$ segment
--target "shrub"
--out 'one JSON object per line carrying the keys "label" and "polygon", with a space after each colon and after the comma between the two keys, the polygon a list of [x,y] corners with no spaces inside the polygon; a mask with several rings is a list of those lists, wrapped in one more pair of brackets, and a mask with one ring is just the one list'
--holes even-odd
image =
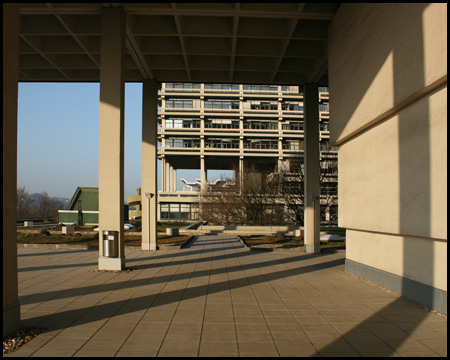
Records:
{"label": "shrub", "polygon": [[50,231],[49,233],[48,229],[42,229],[40,232],[41,235],[44,235],[49,236],[50,235]]}

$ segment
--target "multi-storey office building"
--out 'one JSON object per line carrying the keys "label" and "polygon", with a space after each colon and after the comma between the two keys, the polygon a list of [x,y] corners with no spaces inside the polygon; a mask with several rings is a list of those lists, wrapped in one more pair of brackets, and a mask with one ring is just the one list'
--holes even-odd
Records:
{"label": "multi-storey office building", "polygon": [[[207,186],[207,170],[237,170],[240,174],[245,167],[251,167],[266,174],[276,171],[296,172],[300,169],[291,169],[291,158],[303,158],[304,142],[303,94],[300,86],[274,86],[223,84],[173,83],[163,83],[159,95],[160,104],[158,120],[160,124],[158,157],[162,162],[162,190],[158,197],[159,220],[198,220],[200,192]],[[329,94],[327,88],[321,87],[319,91],[320,137],[320,149],[322,161],[322,192],[321,199],[323,220],[330,221],[337,212],[337,150],[329,145],[329,111],[328,106]],[[200,169],[199,186],[189,187],[190,191],[177,191],[176,185],[178,169]]]}

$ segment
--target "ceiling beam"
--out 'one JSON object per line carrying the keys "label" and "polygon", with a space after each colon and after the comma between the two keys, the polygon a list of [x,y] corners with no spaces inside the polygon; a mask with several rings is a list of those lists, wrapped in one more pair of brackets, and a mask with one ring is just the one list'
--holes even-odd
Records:
{"label": "ceiling beam", "polygon": [[[59,14],[54,14],[57,19],[72,37],[74,40],[80,47],[90,59],[96,66],[99,70],[100,66],[99,64],[96,60],[74,33],[69,25],[62,18]],[[48,3],[44,4],[50,9],[54,9],[53,8],[52,4]]]}
{"label": "ceiling beam", "polygon": [[[196,9],[177,9],[175,3],[172,4],[172,9],[156,9],[158,8],[147,9],[136,7],[127,6],[126,13],[130,15],[156,15],[191,16],[228,16],[233,17],[237,15],[242,17],[275,18],[298,18],[297,14],[290,12],[253,11],[245,10],[230,10]],[[57,14],[62,15],[101,15],[101,8],[88,8],[88,9],[80,7],[68,8],[54,8],[50,9],[41,8],[21,7],[20,14],[27,15],[53,15]],[[299,19],[322,20],[331,20],[335,14],[328,13],[302,13]]]}
{"label": "ceiling beam", "polygon": [[[280,66],[284,58],[285,54],[293,35],[298,23],[299,19],[299,17],[293,19],[287,36],[284,43],[278,59],[272,74],[271,78],[271,82],[273,82],[278,72]],[[305,3],[300,3],[298,8],[297,11],[298,16],[300,16],[302,13],[305,6]]]}
{"label": "ceiling beam", "polygon": [[188,58],[187,57],[186,48],[182,32],[181,25],[179,17],[179,15],[176,10],[176,3],[172,3],[171,5],[174,12],[174,17],[178,34],[180,44],[184,61],[186,73],[189,81],[191,81],[191,72],[189,68]]}
{"label": "ceiling beam", "polygon": [[141,50],[136,41],[131,29],[131,23],[132,21],[130,16],[127,16],[126,27],[126,44],[128,51],[133,59],[141,74],[144,79],[154,79],[154,76],[151,71],[143,55]]}
{"label": "ceiling beam", "polygon": [[20,38],[36,51],[39,55],[47,61],[50,65],[67,79],[69,79],[69,76],[64,72],[51,60],[37,47],[31,42],[23,35],[20,35]]}
{"label": "ceiling beam", "polygon": [[[230,63],[230,67],[229,80],[232,81],[234,73],[236,46],[237,42],[238,24],[239,20],[239,16],[237,14],[235,15],[234,16],[233,31],[232,40],[232,47]],[[240,3],[235,3],[235,12],[239,14],[240,7]]]}
{"label": "ceiling beam", "polygon": [[22,71],[20,70],[18,70],[18,73],[24,77],[29,80],[31,80],[31,78]]}
{"label": "ceiling beam", "polygon": [[328,68],[328,59],[326,54],[326,56],[323,60],[322,58],[315,67],[315,70],[308,76],[307,81],[307,82],[314,83],[319,83],[320,80],[326,72]]}

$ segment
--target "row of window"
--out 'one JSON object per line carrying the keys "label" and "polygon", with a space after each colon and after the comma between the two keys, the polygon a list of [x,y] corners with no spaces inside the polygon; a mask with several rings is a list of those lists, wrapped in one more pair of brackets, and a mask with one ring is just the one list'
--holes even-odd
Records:
{"label": "row of window", "polygon": [[239,109],[239,101],[213,101],[207,100],[209,101],[204,101],[204,108],[221,109]]}
{"label": "row of window", "polygon": [[189,204],[177,203],[161,203],[160,208],[160,216],[161,220],[198,220],[199,204],[193,204],[187,203]]}
{"label": "row of window", "polygon": [[205,84],[204,87],[206,89],[215,89],[232,90],[239,90],[239,87],[241,87],[237,84]]}
{"label": "row of window", "polygon": [[[197,83],[165,83],[165,88],[172,89],[200,89],[201,85]],[[239,90],[241,85],[237,84],[204,84],[204,89],[228,90]],[[243,90],[248,90],[269,91],[278,91],[278,86],[256,85],[243,85]],[[281,86],[281,91],[289,91],[289,86]],[[323,92],[328,91],[327,88],[320,87],[318,91]]]}
{"label": "row of window", "polygon": [[[253,140],[245,141],[243,145],[243,149],[269,149],[278,150],[278,140],[263,140],[255,139]],[[239,149],[239,140],[227,139],[212,139],[205,142],[205,148]],[[195,139],[166,139],[166,148],[200,148],[200,141]],[[303,140],[288,140],[282,142],[282,150],[304,150],[304,144]]]}
{"label": "row of window", "polygon": [[[231,119],[214,119],[212,120],[206,120],[204,125],[207,129],[211,128],[226,129],[239,129],[239,120],[232,121]],[[252,120],[254,121],[244,121],[243,128],[247,129],[278,130],[278,121]],[[166,128],[200,128],[201,126],[200,120],[167,119],[165,124]],[[296,130],[300,131],[304,130],[303,122],[291,122],[287,124],[282,124],[282,130]],[[328,123],[320,122],[320,131],[328,131],[330,127]]]}
{"label": "row of window", "polygon": [[165,83],[165,87],[167,88],[184,89],[200,89],[201,87],[201,85],[197,83]]}
{"label": "row of window", "polygon": [[[205,100],[204,103],[204,108],[209,109],[239,109],[239,101],[223,100]],[[166,108],[193,108],[193,100],[174,99],[170,100],[166,100],[165,105]],[[278,110],[278,104],[275,102],[254,102],[250,104],[250,109],[257,110]],[[303,111],[303,104],[299,102],[283,102],[281,105],[281,110]],[[319,104],[319,111],[328,111],[328,104]]]}
{"label": "row of window", "polygon": [[[275,121],[255,121],[249,122],[245,121],[243,125],[243,129],[251,129],[274,130],[278,130],[278,123]],[[221,129],[239,129],[239,121],[230,121],[224,120],[222,121],[213,121],[211,122],[205,121],[205,128],[208,129],[214,128]],[[166,120],[166,128],[200,128],[200,121],[190,122],[185,122],[182,120]],[[295,122],[296,123],[282,124],[282,130],[303,131],[304,129],[303,123]],[[329,131],[329,123],[320,123],[320,131]]]}

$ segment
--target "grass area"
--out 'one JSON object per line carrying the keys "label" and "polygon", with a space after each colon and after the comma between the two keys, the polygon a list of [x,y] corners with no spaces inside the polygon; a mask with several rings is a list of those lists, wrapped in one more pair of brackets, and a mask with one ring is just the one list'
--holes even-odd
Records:
{"label": "grass area", "polygon": [[[98,234],[86,234],[86,235],[77,233],[72,235],[54,234],[47,235],[39,233],[40,234],[31,234],[19,233],[17,237],[17,243],[22,244],[61,244],[84,245],[91,245],[98,246],[99,243]],[[157,239],[159,244],[180,245],[190,237],[189,235],[170,236],[166,235],[160,235]],[[125,246],[141,246],[141,235],[128,235],[125,231]]]}
{"label": "grass area", "polygon": [[[240,236],[249,246],[256,246],[279,247],[290,247],[298,247],[304,245],[304,241],[300,237],[296,237],[283,234],[279,234],[275,235],[260,235]],[[321,248],[345,249],[345,241],[321,241]]]}
{"label": "grass area", "polygon": [[279,234],[275,235],[260,235],[240,236],[249,246],[256,245],[268,245],[289,246],[303,246],[304,244],[303,240],[299,237],[288,236],[284,234]]}

